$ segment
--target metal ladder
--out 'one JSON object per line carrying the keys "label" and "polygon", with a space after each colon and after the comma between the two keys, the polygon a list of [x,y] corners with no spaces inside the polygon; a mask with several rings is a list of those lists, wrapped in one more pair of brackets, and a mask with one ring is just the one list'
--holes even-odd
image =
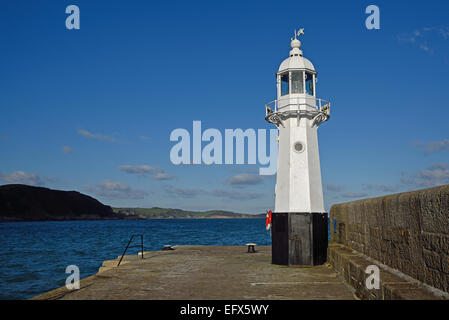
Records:
{"label": "metal ladder", "polygon": [[[121,257],[117,265],[117,267],[119,266],[124,256],[132,241],[134,237],[140,237],[141,239],[141,244],[140,244],[142,260],[144,258],[143,241],[143,234],[135,234],[137,235],[132,235]],[[131,248],[135,248],[140,246],[135,246]]]}

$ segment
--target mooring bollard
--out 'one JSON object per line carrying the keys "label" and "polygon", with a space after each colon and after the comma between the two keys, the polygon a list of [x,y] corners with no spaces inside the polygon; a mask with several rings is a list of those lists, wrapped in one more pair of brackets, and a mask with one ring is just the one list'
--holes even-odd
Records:
{"label": "mooring bollard", "polygon": [[245,244],[248,246],[248,253],[254,253],[256,252],[255,249],[256,244],[254,243],[249,243]]}

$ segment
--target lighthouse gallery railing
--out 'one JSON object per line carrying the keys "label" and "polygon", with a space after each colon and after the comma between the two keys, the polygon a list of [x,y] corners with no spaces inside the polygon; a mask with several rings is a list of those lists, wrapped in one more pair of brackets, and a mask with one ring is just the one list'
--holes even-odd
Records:
{"label": "lighthouse gallery railing", "polygon": [[[289,105],[297,105],[299,110],[301,105],[310,105],[310,103],[306,103],[305,101],[309,102],[314,99],[315,103],[315,107],[317,108],[317,111],[325,113],[329,115],[330,113],[330,102],[326,100],[309,96],[307,97],[289,98],[274,100],[270,102],[265,105],[266,109],[266,117],[271,113],[277,113],[279,108],[278,107],[281,102],[289,100]],[[296,103],[293,101],[296,99]]]}

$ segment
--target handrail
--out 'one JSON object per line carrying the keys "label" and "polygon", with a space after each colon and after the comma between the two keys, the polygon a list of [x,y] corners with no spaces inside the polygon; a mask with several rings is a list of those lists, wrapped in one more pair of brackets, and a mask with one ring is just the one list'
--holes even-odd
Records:
{"label": "handrail", "polygon": [[284,101],[292,101],[296,100],[296,103],[290,103],[292,104],[300,106],[301,105],[310,105],[304,101],[315,100],[315,107],[321,112],[327,111],[328,115],[329,114],[330,106],[330,102],[326,100],[318,98],[311,96],[306,96],[304,97],[291,97],[278,99],[271,101],[265,105],[266,113],[267,116],[270,113],[274,113],[278,112],[278,107],[280,102]]}
{"label": "handrail", "polygon": [[140,236],[141,240],[141,253],[142,259],[144,258],[143,241],[143,234],[135,234],[137,235],[132,235],[121,257],[117,265],[117,267],[119,266],[127,250],[128,249],[131,242],[135,236]]}

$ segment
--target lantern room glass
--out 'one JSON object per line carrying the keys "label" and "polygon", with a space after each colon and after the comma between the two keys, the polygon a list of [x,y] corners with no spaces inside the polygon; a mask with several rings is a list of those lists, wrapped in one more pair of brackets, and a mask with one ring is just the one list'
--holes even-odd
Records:
{"label": "lantern room glass", "polygon": [[281,74],[281,96],[289,94],[289,73],[287,72],[283,74]]}
{"label": "lantern room glass", "polygon": [[291,93],[295,93],[300,94],[304,93],[303,78],[303,72],[301,71],[293,71],[291,72],[292,76],[292,89]]}
{"label": "lantern room glass", "polygon": [[306,72],[306,93],[310,95],[314,95],[314,91],[313,74],[308,72]]}

